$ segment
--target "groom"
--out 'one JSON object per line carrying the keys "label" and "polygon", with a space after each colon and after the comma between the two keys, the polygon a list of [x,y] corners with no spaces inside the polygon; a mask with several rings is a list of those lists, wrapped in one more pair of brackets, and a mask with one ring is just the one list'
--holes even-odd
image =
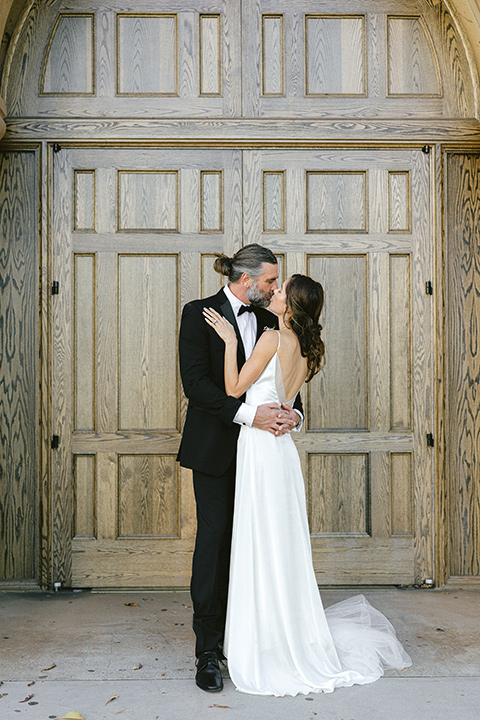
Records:
{"label": "groom", "polygon": [[180,369],[184,390],[189,402],[178,458],[181,466],[192,469],[197,512],[197,534],[192,566],[191,593],[194,611],[193,626],[196,637],[196,653],[197,661],[196,684],[203,690],[214,692],[222,690],[223,683],[218,661],[224,659],[222,651],[226,612],[234,499],[237,440],[241,424],[245,424],[279,435],[284,434],[300,424],[303,417],[299,395],[294,409],[276,404],[267,404],[255,407],[226,394],[224,384],[224,342],[204,320],[203,308],[213,307],[234,326],[238,339],[238,365],[239,371],[251,353],[256,342],[266,327],[277,327],[277,318],[266,309],[277,286],[278,271],[277,260],[271,251],[253,243],[242,248],[231,259],[221,254],[214,263],[215,270],[229,277],[229,284],[212,297],[187,303],[182,314],[179,343]]}

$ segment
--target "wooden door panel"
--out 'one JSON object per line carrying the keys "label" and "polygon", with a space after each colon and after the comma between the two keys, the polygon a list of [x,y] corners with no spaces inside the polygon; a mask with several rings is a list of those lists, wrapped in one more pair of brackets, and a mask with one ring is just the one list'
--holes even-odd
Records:
{"label": "wooden door panel", "polygon": [[54,458],[54,490],[73,510],[54,519],[55,543],[66,548],[55,573],[75,586],[187,586],[189,581],[195,524],[190,472],[179,469],[175,461],[185,409],[178,368],[177,347],[181,307],[186,301],[219,288],[219,277],[212,268],[215,251],[234,252],[241,242],[241,153],[230,150],[66,149],[54,155],[54,271],[62,289],[54,304],[54,388],[55,426],[62,429],[62,443]]}
{"label": "wooden door panel", "polygon": [[[215,250],[232,253],[240,245],[242,214],[244,242],[259,242],[273,249],[281,264],[281,275],[304,271],[323,281],[327,298],[322,319],[327,349],[326,368],[305,388],[305,430],[295,437],[304,468],[316,571],[319,583],[371,583],[410,582],[430,576],[432,460],[424,436],[431,428],[431,300],[423,293],[430,270],[429,164],[421,151],[243,151],[222,150],[68,150],[55,155],[55,202],[66,211],[55,215],[55,269],[64,290],[54,305],[54,401],[57,423],[65,428],[72,452],[63,447],[54,454],[54,492],[73,508],[73,529],[64,514],[55,521],[55,542],[68,547],[73,535],[73,584],[80,586],[187,586],[196,524],[189,474],[174,465],[186,403],[180,392],[175,353],[180,308],[187,300],[218,291],[222,280],[212,269]],[[69,575],[69,550],[59,556],[59,571]]]}
{"label": "wooden door panel", "polygon": [[325,305],[321,320],[326,348],[325,368],[305,388],[305,430],[295,437],[304,469],[317,579],[322,583],[409,583],[431,576],[431,564],[419,562],[419,549],[426,541],[425,527],[431,523],[432,458],[425,439],[432,426],[432,306],[425,292],[425,279],[431,276],[431,237],[429,223],[429,160],[421,151],[331,150],[258,150],[244,153],[245,237],[285,254],[286,274],[302,271],[321,281],[325,290]]}
{"label": "wooden door panel", "polygon": [[[327,352],[324,370],[314,378],[308,388],[307,420],[309,429],[321,431],[349,430],[359,430],[368,428],[367,405],[368,363],[367,334],[367,319],[365,311],[367,287],[367,259],[365,255],[346,254],[337,256],[325,255],[308,257],[308,272],[312,277],[321,278],[325,293],[325,307],[324,314],[336,318],[336,323],[326,325],[323,334]],[[349,277],[348,285],[343,281]]]}
{"label": "wooden door panel", "polygon": [[178,404],[178,384],[176,355],[177,351],[176,334],[171,331],[172,322],[176,322],[178,311],[178,258],[172,255],[119,255],[118,263],[118,417],[116,430],[135,430],[180,431]]}

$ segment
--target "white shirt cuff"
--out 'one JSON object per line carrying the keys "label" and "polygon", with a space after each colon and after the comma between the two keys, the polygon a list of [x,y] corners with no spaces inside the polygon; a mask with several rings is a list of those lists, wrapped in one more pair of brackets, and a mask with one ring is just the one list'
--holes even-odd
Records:
{"label": "white shirt cuff", "polygon": [[304,418],[303,414],[297,409],[295,407],[294,411],[299,415],[300,419],[298,423],[292,430],[292,431],[296,432],[300,431],[303,424]]}
{"label": "white shirt cuff", "polygon": [[242,425],[246,425],[252,427],[255,416],[257,410],[257,406],[249,405],[245,403],[242,403],[237,412],[232,422]]}

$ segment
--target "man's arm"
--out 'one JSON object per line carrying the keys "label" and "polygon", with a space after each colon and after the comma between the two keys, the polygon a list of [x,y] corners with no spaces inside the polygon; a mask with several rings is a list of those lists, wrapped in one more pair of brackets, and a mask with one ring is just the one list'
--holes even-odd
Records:
{"label": "man's arm", "polygon": [[209,354],[208,327],[199,308],[191,304],[187,304],[184,308],[181,322],[179,340],[180,371],[185,394],[193,403],[213,415],[218,416],[224,423],[231,424],[241,404],[240,400],[229,396],[210,380],[209,373]]}
{"label": "man's arm", "polygon": [[301,399],[300,392],[298,392],[292,409],[296,414],[297,423],[292,430],[299,431],[303,425],[304,415],[303,405]]}

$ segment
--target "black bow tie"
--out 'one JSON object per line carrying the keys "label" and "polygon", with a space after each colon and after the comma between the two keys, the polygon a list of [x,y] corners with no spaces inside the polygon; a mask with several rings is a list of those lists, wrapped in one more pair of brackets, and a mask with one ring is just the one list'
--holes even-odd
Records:
{"label": "black bow tie", "polygon": [[242,305],[239,309],[237,315],[238,317],[242,315],[243,313],[248,312],[254,312],[254,306],[252,305]]}

